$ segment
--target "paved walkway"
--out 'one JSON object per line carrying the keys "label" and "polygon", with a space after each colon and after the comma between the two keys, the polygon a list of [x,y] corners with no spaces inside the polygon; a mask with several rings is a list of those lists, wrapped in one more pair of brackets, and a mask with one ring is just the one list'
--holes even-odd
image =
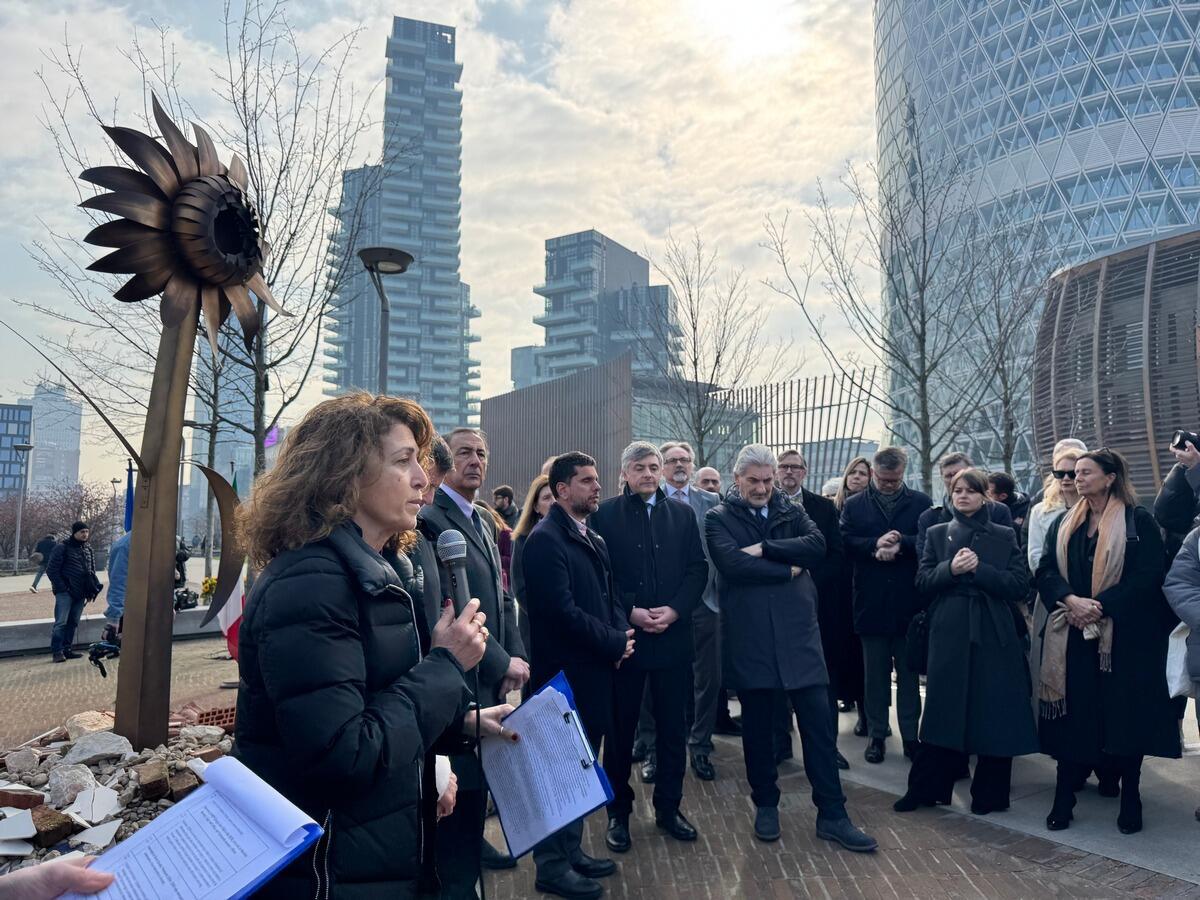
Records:
{"label": "paved walkway", "polygon": [[[84,658],[54,665],[46,655],[0,658],[0,750],[16,745],[61,724],[70,714],[91,709],[111,709],[115,706],[116,676],[121,660],[106,661],[109,674],[106,679]],[[174,709],[192,700],[203,706],[228,706],[236,703],[236,690],[221,690],[220,682],[238,677],[236,663],[226,659],[212,659],[225,651],[225,639],[217,637],[173,642],[171,704]]]}

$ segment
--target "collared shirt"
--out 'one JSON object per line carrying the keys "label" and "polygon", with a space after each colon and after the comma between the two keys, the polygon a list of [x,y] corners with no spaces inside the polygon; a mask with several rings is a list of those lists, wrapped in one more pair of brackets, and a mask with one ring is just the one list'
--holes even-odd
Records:
{"label": "collared shirt", "polygon": [[768,506],[764,506],[759,508],[759,513],[762,518],[766,519],[769,517],[769,513]]}
{"label": "collared shirt", "polygon": [[575,525],[583,537],[587,539],[588,533],[588,528],[586,522],[578,520],[571,516],[571,520]]}
{"label": "collared shirt", "polygon": [[690,503],[690,485],[685,486],[684,488],[680,489],[667,485],[665,491],[669,499],[673,499],[685,503]]}
{"label": "collared shirt", "polygon": [[452,499],[467,520],[471,521],[475,512],[475,506],[443,481],[439,489]]}
{"label": "collared shirt", "polygon": [[652,511],[657,501],[657,492],[645,500],[645,503],[648,516],[652,514]]}

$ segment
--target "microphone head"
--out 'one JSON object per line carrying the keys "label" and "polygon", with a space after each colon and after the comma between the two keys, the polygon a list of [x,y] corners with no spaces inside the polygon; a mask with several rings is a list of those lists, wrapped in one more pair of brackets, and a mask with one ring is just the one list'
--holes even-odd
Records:
{"label": "microphone head", "polygon": [[460,531],[453,529],[449,529],[442,532],[437,539],[436,552],[438,557],[441,562],[448,565],[453,562],[465,559],[467,554],[467,547],[466,540]]}

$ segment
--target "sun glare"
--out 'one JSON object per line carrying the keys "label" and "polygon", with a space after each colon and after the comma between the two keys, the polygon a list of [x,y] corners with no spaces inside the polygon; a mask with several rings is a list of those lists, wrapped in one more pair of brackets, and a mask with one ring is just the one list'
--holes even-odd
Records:
{"label": "sun glare", "polygon": [[770,61],[797,52],[800,39],[799,21],[801,0],[684,0],[683,9],[705,43],[720,48],[726,62],[739,66]]}

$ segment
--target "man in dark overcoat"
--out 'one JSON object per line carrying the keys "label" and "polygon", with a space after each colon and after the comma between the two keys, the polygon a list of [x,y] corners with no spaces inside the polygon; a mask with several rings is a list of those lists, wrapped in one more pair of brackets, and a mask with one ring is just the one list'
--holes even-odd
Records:
{"label": "man in dark overcoat", "polygon": [[775,486],[776,458],[765,445],[748,445],[739,452],[734,467],[735,484],[722,503],[706,515],[706,532],[710,556],[718,572],[725,678],[738,695],[742,708],[743,746],[747,775],[756,809],[755,836],[767,842],[779,839],[777,772],[773,749],[774,695],[785,690],[799,724],[805,766],[817,810],[817,835],[856,851],[874,851],[877,842],[856,828],[848,818],[836,763],[836,744],[828,700],[828,678],[822,654],[816,608],[816,590],[808,569],[822,562],[826,550],[821,533],[802,508],[791,503]]}
{"label": "man in dark overcoat", "polygon": [[[585,525],[588,516],[598,508],[601,489],[594,459],[577,451],[557,456],[550,465],[549,484],[556,500],[548,515],[531,532],[524,548],[525,598],[529,606],[532,650],[532,688],[539,689],[561,670],[570,683],[581,722],[594,751],[598,752],[602,738],[611,733],[617,668],[634,653],[634,633],[613,588],[609,556],[603,538]],[[592,858],[581,851],[583,820],[579,818],[533,848],[538,890],[569,898],[601,897],[603,887],[593,879],[615,873],[616,865],[610,860]]]}
{"label": "man in dark overcoat", "polygon": [[634,737],[644,691],[648,684],[655,725],[657,771],[654,786],[655,821],[659,828],[678,840],[695,841],[697,832],[679,810],[686,767],[685,707],[690,699],[689,673],[692,657],[691,617],[707,584],[708,568],[694,513],[681,503],[669,502],[660,484],[663,457],[656,445],[635,440],[622,453],[623,494],[603,502],[588,521],[608,547],[615,585],[628,621],[635,629],[637,652],[617,673],[613,736],[606,746],[604,761],[615,795],[610,807],[606,845],[615,852],[627,852],[631,847],[628,823],[635,797],[629,783]]}

